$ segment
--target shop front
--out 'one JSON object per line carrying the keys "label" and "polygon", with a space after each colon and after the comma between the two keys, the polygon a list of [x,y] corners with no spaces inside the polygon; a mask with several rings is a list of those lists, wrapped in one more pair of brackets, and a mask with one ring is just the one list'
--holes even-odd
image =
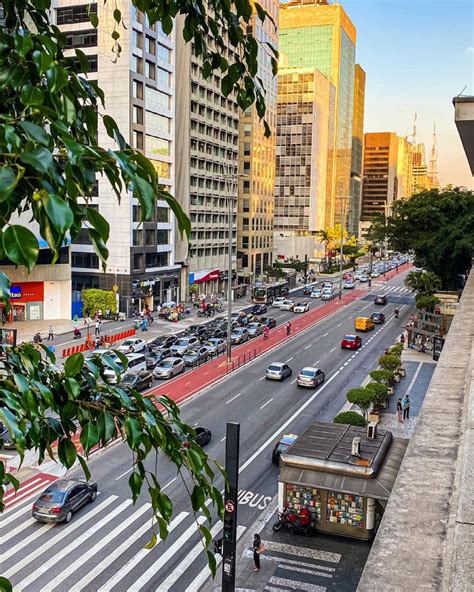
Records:
{"label": "shop front", "polygon": [[365,429],[344,425],[312,422],[281,457],[279,483],[279,511],[286,509],[296,514],[306,507],[311,515],[313,527],[317,530],[333,534],[368,540],[374,537],[394,483],[408,443],[405,439],[393,438],[391,433],[380,430],[369,438]]}
{"label": "shop front", "polygon": [[211,270],[203,270],[189,273],[189,284],[198,286],[197,293],[206,295],[217,294],[220,290],[220,284],[219,282],[221,274],[220,269],[213,269]]}
{"label": "shop front", "polygon": [[37,320],[42,320],[44,317],[43,313],[44,301],[44,282],[23,282],[19,283],[13,283],[10,287],[10,303],[11,307],[8,314],[5,313],[5,307],[2,305],[2,314],[7,322],[17,322]]}

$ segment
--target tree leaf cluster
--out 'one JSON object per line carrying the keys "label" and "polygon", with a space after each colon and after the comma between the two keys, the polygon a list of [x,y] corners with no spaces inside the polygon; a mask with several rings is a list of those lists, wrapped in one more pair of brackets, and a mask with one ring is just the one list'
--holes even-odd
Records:
{"label": "tree leaf cluster", "polygon": [[96,289],[84,289],[82,292],[83,309],[86,314],[92,315],[101,309],[105,316],[105,311],[108,310],[113,314],[117,312],[117,301],[115,293],[111,291]]}

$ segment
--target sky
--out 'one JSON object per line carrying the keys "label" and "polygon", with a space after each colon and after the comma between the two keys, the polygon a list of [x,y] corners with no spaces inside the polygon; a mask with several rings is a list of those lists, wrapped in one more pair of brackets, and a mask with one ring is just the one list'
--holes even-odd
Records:
{"label": "sky", "polygon": [[435,122],[438,140],[438,168],[441,185],[454,184],[474,189],[474,183],[454,121],[453,97],[459,94],[474,95],[474,0],[339,0],[357,29],[357,47],[356,60],[366,72],[365,132],[392,131],[401,136],[412,134],[415,112],[417,116],[417,141],[425,143],[428,160],[432,142],[433,127]]}

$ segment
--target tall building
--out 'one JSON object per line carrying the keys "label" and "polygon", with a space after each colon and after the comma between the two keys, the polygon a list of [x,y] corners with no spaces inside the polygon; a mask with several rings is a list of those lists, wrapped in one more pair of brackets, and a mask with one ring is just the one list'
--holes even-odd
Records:
{"label": "tall building", "polygon": [[437,141],[436,128],[434,125],[433,134],[433,138],[428,171],[428,183],[430,189],[436,189],[440,186],[439,182],[437,164],[437,158],[438,154]]}
{"label": "tall building", "polygon": [[362,199],[361,227],[366,226],[362,223],[370,221],[375,214],[388,214],[393,201],[397,198],[397,171],[398,149],[398,139],[396,134],[392,132],[382,132],[378,133],[366,133],[364,140],[364,153]]}
{"label": "tall building", "polygon": [[397,182],[396,199],[406,199],[411,197],[413,168],[412,144],[404,137],[398,137],[397,177]]}
{"label": "tall building", "polygon": [[272,54],[267,44],[277,49],[278,43],[278,26],[279,0],[264,0],[259,3],[272,17],[274,22],[267,18],[263,23],[258,17],[255,8],[251,25],[247,26],[259,42],[258,49],[258,77],[263,81],[265,92],[266,113],[265,118],[271,130],[271,136],[267,139],[264,134],[264,127],[258,116],[254,105],[241,114],[240,121],[239,174],[238,229],[237,237],[238,243],[238,272],[239,282],[248,282],[262,275],[264,267],[272,263],[275,169],[276,121],[277,117],[277,79],[273,76],[271,61]]}
{"label": "tall building", "polygon": [[[66,37],[66,54],[75,59],[75,49],[81,49],[86,55],[89,65],[89,78],[97,81],[106,96],[106,113],[116,120],[122,133],[132,146],[144,153],[156,167],[162,186],[174,194],[174,114],[175,106],[174,37],[165,35],[158,24],[151,27],[142,13],[126,0],[117,0],[113,6],[99,2],[79,2],[75,0],[54,0],[53,6],[56,23]],[[99,177],[93,203],[110,224],[109,257],[105,274],[94,251],[86,225],[72,247],[72,277],[73,297],[78,296],[83,288],[95,288],[110,289],[116,285],[121,310],[141,309],[147,303],[150,307],[160,301],[177,298],[180,267],[175,260],[174,246],[175,220],[165,201],[158,202],[154,218],[146,222],[141,222],[139,202],[130,190],[123,190],[120,205],[108,181],[104,177]],[[113,9],[118,7],[127,26],[120,31],[121,56],[114,61],[111,36],[115,23],[113,16]],[[108,136],[99,117],[98,143],[105,148],[117,148]],[[91,27],[89,12],[98,13],[99,29]]]}
{"label": "tall building", "polygon": [[328,198],[328,184],[332,186],[331,170],[327,167],[333,156],[335,140],[335,88],[331,81],[316,68],[289,68],[279,70],[278,81],[277,154],[276,161],[274,238],[276,257],[291,257],[304,259],[305,255],[314,256],[315,238],[316,232],[331,225],[332,203]]}
{"label": "tall building", "polygon": [[417,143],[413,145],[412,152],[412,194],[415,194],[430,188],[430,182],[428,174],[428,169],[425,157],[425,147],[423,143]]}
{"label": "tall building", "polygon": [[363,159],[364,127],[365,97],[365,93],[366,73],[359,64],[355,64],[354,87],[353,110],[352,141],[351,166],[350,193],[351,199],[349,203],[348,219],[347,224],[349,234],[359,235],[359,224],[362,202],[362,181]]}
{"label": "tall building", "polygon": [[281,5],[279,47],[285,67],[308,68],[316,68],[330,79],[336,90],[336,162],[332,202],[328,219],[328,227],[340,222],[343,211],[343,205],[350,194],[351,156],[353,129],[354,72],[355,64],[356,29],[340,4],[328,4],[327,0],[292,0]]}
{"label": "tall building", "polygon": [[[229,245],[228,235],[230,222],[232,229],[231,245],[232,253],[232,267],[234,278],[236,273],[237,189],[239,138],[239,115],[237,101],[232,94],[225,98],[221,91],[222,73],[215,71],[206,80],[201,73],[201,59],[194,56],[191,43],[186,44],[179,34],[176,43],[176,71],[180,73],[176,80],[176,141],[178,148],[176,155],[176,197],[183,209],[190,217],[192,228],[190,240],[186,241],[177,237],[177,260],[183,264],[183,275],[181,299],[185,299],[188,294],[187,285],[198,284],[199,293],[209,294],[225,289],[227,284]],[[176,18],[176,30],[181,31],[184,25],[184,19],[181,15]],[[223,54],[229,62],[233,61],[231,43]]]}

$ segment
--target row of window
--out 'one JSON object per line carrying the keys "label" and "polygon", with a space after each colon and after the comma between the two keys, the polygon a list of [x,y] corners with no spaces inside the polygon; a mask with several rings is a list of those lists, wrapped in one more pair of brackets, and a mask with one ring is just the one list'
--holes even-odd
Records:
{"label": "row of window", "polygon": [[150,61],[134,55],[132,55],[132,60],[131,67],[134,72],[144,75],[151,80],[156,81],[160,84],[168,87],[172,87],[172,74],[167,70]]}
{"label": "row of window", "polygon": [[165,245],[170,244],[170,231],[162,229],[140,229],[142,228],[133,230],[133,234],[132,241],[133,246],[146,246]]}
{"label": "row of window", "polygon": [[229,133],[224,130],[220,130],[212,126],[195,120],[191,120],[191,132],[197,132],[202,135],[206,135],[222,142],[232,143],[234,145],[238,145],[238,135]]}
{"label": "row of window", "polygon": [[[201,154],[206,154],[210,156],[219,157],[225,159],[227,165],[231,162],[238,163],[238,151],[230,149],[231,148],[221,146],[193,138],[191,138],[191,150],[198,152]],[[238,171],[236,166],[229,172],[236,174]]]}
{"label": "row of window", "polygon": [[251,237],[245,236],[241,236],[241,248],[246,249],[253,248],[251,249],[262,248],[269,248],[273,246],[273,241],[272,237],[268,236],[255,236]]}
{"label": "row of window", "polygon": [[97,3],[92,3],[90,4],[86,4],[56,8],[56,25],[62,25],[86,22],[90,22],[90,14],[97,14]]}
{"label": "row of window", "polygon": [[156,38],[142,33],[132,28],[132,47],[143,50],[144,48],[147,53],[156,57],[164,62],[171,63],[171,50],[167,47],[157,42]]}
{"label": "row of window", "polygon": [[65,45],[65,49],[84,48],[93,47],[97,46],[97,42],[98,36],[96,28],[91,30],[77,31],[69,31],[64,33],[66,40]]}
{"label": "row of window", "polygon": [[[156,216],[154,222],[161,223],[170,223],[170,209],[167,207],[157,206],[156,211]],[[140,205],[133,205],[132,216],[133,222],[140,222],[141,220]]]}
{"label": "row of window", "polygon": [[228,247],[215,247],[211,248],[190,248],[190,258],[196,257],[213,256],[224,255],[228,254]]}
{"label": "row of window", "polygon": [[169,265],[169,252],[163,252],[161,253],[135,253],[132,258],[133,264],[133,270],[136,271],[143,270],[144,268],[148,268],[165,267]]}

